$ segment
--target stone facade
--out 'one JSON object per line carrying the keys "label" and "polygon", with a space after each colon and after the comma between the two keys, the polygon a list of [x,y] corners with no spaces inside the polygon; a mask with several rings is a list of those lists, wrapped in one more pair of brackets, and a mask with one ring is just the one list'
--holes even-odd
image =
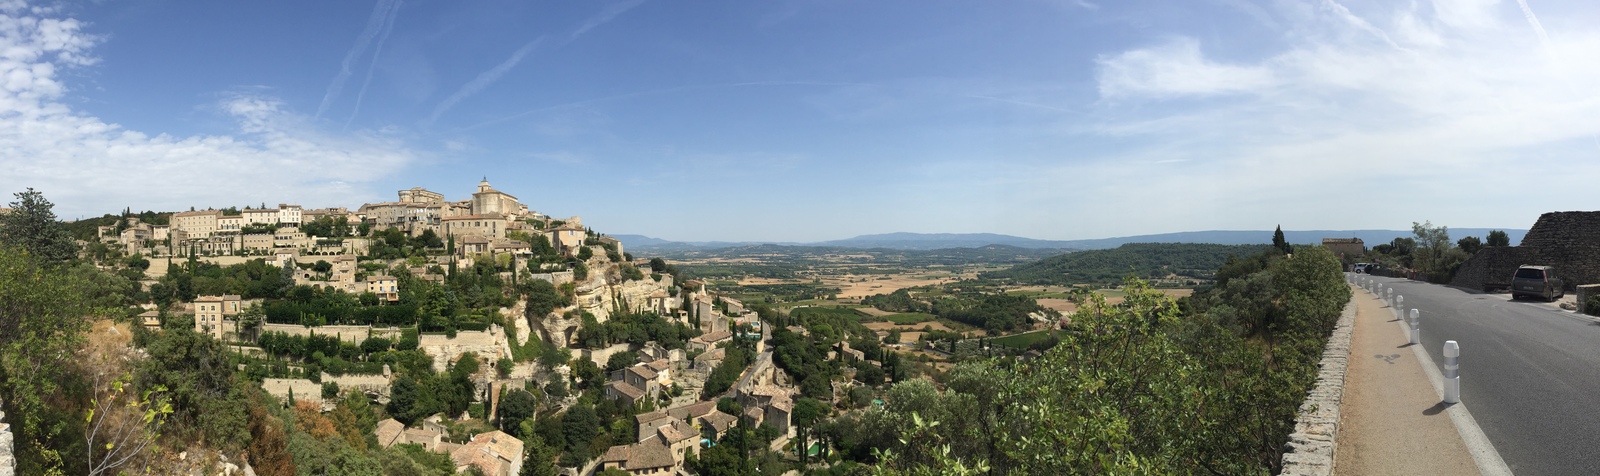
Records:
{"label": "stone facade", "polygon": [[1504,247],[1487,247],[1481,250],[1459,268],[1451,285],[1473,289],[1506,288],[1517,267],[1521,265],[1546,265],[1555,267],[1556,275],[1564,281],[1569,291],[1577,285],[1600,283],[1600,212],[1569,211],[1544,213],[1521,241],[1520,246]]}

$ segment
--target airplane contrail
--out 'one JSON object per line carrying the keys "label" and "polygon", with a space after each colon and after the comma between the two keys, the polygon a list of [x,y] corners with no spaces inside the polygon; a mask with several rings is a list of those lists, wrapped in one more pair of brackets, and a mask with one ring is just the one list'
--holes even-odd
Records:
{"label": "airplane contrail", "polygon": [[341,69],[330,85],[314,117],[319,117],[326,112],[332,102],[342,90],[346,81],[352,73],[352,63],[362,55],[375,37],[379,35],[387,17],[399,0],[379,0],[370,16],[366,27],[357,39],[356,43],[348,52],[341,64]]}
{"label": "airplane contrail", "polygon": [[353,111],[347,120],[344,127],[348,129],[350,125],[359,114],[365,93],[372,79],[375,68],[387,39],[392,30],[394,22],[403,0],[397,0],[389,12],[381,33],[377,40],[377,44],[372,55],[365,78],[358,93]]}

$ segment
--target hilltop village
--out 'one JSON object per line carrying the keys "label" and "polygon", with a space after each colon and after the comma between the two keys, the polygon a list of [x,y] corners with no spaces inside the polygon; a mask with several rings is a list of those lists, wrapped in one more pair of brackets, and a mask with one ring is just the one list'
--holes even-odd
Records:
{"label": "hilltop village", "polygon": [[[140,283],[151,298],[135,321],[154,332],[183,326],[227,344],[247,376],[290,407],[309,404],[332,413],[341,399],[365,399],[381,405],[386,415],[370,433],[380,446],[411,445],[450,458],[456,470],[500,476],[523,474],[523,464],[556,464],[562,473],[589,474],[610,470],[633,474],[688,473],[702,450],[716,446],[732,428],[759,429],[761,444],[780,450],[800,435],[792,421],[798,403],[853,406],[871,398],[853,388],[883,383],[898,358],[885,365],[875,336],[836,334],[819,336],[766,310],[708,292],[700,281],[679,282],[664,260],[636,258],[617,240],[585,227],[578,216],[555,218],[535,211],[484,180],[468,200],[448,201],[443,194],[419,188],[400,190],[396,201],[345,208],[304,209],[295,205],[180,211],[166,220],[132,217],[98,229],[99,243],[87,243],[90,254],[115,254],[147,272]],[[818,375],[802,384],[773,361],[774,324],[785,343],[826,347],[828,361],[844,363],[845,375]],[[526,440],[537,433],[550,448],[544,462],[524,462]]]}

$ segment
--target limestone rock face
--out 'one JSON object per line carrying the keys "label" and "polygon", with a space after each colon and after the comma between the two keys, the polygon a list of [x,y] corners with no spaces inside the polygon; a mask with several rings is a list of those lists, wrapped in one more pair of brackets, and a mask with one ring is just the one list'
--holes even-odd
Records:
{"label": "limestone rock face", "polygon": [[491,326],[488,331],[459,331],[454,339],[444,335],[426,334],[419,336],[419,348],[425,350],[433,359],[433,370],[440,373],[446,370],[449,362],[454,361],[466,352],[475,352],[481,361],[493,361],[503,357],[511,357],[508,345],[504,338],[505,332],[500,326]]}

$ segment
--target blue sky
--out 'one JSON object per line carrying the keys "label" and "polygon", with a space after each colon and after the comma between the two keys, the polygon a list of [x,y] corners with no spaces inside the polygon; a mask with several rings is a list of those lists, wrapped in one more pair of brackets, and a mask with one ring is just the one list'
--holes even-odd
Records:
{"label": "blue sky", "polygon": [[1244,0],[1148,1],[709,1],[705,2],[293,1],[28,3],[0,0],[0,190],[38,188],[70,219],[131,208],[165,210],[288,202],[316,208],[392,200],[397,189],[421,186],[464,200],[481,176],[538,210],[556,216],[579,215],[601,232],[690,240],[812,241],[883,232],[998,232],[1052,240],[1210,229],[1402,229],[1422,219],[1455,227],[1529,227],[1542,211],[1593,209],[1600,194],[1600,2]]}

